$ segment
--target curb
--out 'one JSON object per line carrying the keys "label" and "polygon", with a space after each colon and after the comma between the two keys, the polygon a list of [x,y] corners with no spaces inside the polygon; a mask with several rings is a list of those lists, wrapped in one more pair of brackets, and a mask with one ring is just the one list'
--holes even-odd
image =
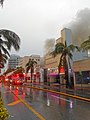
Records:
{"label": "curb", "polygon": [[78,96],[65,93],[61,92],[59,92],[55,91],[42,88],[39,88],[31,86],[26,86],[26,87],[34,89],[41,90],[47,92],[49,92],[62,95],[74,98],[75,99],[84,100],[82,101],[90,102],[90,99]]}

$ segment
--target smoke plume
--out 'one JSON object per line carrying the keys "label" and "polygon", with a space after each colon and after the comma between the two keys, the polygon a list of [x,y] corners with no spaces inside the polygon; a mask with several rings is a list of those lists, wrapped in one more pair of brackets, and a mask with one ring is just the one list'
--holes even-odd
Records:
{"label": "smoke plume", "polygon": [[55,39],[51,38],[53,39],[46,39],[45,41],[44,48],[45,52],[44,50],[45,54],[47,54],[53,51],[54,49],[55,43]]}
{"label": "smoke plume", "polygon": [[84,41],[88,39],[88,36],[90,36],[90,9],[89,8],[85,8],[85,9],[79,11],[76,15],[76,16],[72,22],[68,25],[69,27],[72,31],[73,39],[73,43],[78,45],[82,43]]}

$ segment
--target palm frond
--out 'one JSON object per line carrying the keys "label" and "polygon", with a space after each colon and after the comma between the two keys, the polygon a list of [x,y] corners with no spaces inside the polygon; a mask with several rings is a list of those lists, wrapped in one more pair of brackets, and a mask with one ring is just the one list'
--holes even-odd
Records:
{"label": "palm frond", "polygon": [[83,53],[85,51],[86,51],[90,50],[90,45],[86,45],[88,46],[84,46],[84,48],[82,48]]}
{"label": "palm frond", "polygon": [[1,35],[0,37],[0,45],[4,43],[5,42],[1,39]]}
{"label": "palm frond", "polygon": [[4,59],[8,59],[8,56],[5,54],[0,54],[0,60]]}
{"label": "palm frond", "polygon": [[55,46],[55,50],[49,54],[52,55],[54,58],[57,54],[61,54],[63,51],[65,47],[66,46],[62,43],[57,43]]}
{"label": "palm frond", "polygon": [[11,50],[12,45],[17,52],[20,48],[20,40],[19,36],[15,33],[9,30],[1,29],[0,31],[0,35],[4,35],[2,36],[7,40],[9,44],[7,44],[8,49]]}
{"label": "palm frond", "polygon": [[65,45],[62,43],[57,43],[55,46],[55,51],[57,51],[57,53],[65,48]]}
{"label": "palm frond", "polygon": [[56,57],[56,55],[57,55],[55,51],[53,51],[48,55],[53,55],[51,56]]}
{"label": "palm frond", "polygon": [[68,49],[73,52],[74,52],[76,48],[77,51],[80,51],[80,47],[72,44],[68,46]]}
{"label": "palm frond", "polygon": [[2,51],[10,57],[10,55],[8,51],[5,47],[2,46]]}
{"label": "palm frond", "polygon": [[89,35],[89,39],[84,41],[81,45],[81,49],[84,51],[88,50],[89,48],[90,50],[90,37]]}
{"label": "palm frond", "polygon": [[71,60],[72,60],[73,56],[74,55],[70,52],[69,51],[68,55]]}
{"label": "palm frond", "polygon": [[4,63],[2,64],[6,63],[8,58],[7,55],[3,54],[0,54],[0,63]]}
{"label": "palm frond", "polygon": [[84,51],[90,49],[90,41],[86,41],[81,44],[81,49]]}
{"label": "palm frond", "polygon": [[26,72],[28,72],[30,70],[30,66],[27,66],[26,68]]}
{"label": "palm frond", "polygon": [[34,64],[37,64],[37,62],[33,60],[29,59],[30,60],[26,63],[25,67],[29,67],[27,66],[33,67]]}

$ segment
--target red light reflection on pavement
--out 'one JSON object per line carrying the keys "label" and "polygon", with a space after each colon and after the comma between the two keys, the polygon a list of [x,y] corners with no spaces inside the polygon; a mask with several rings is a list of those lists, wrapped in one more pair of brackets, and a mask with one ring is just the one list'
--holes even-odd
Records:
{"label": "red light reflection on pavement", "polygon": [[16,95],[18,95],[19,91],[17,90],[20,88],[16,87],[15,94]]}

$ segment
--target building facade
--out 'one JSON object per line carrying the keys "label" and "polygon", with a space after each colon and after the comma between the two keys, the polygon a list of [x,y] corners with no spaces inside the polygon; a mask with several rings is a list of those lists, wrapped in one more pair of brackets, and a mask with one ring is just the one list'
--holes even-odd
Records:
{"label": "building facade", "polygon": [[27,56],[21,57],[19,64],[21,66],[25,69],[25,65],[28,63],[29,59],[33,60],[37,62],[37,66],[41,66],[40,65],[41,58],[40,55],[30,55],[32,56]]}
{"label": "building facade", "polygon": [[84,59],[76,61],[73,62],[73,67],[75,74],[76,79],[76,83],[86,83],[84,84],[89,83],[90,83],[90,58],[86,58],[88,59]]}
{"label": "building facade", "polygon": [[8,68],[10,68],[14,69],[18,67],[19,65],[19,64],[21,57],[17,55],[13,54],[12,54],[9,59],[8,62]]}
{"label": "building facade", "polygon": [[[71,61],[71,65],[75,73],[76,79],[76,83],[82,83],[80,82],[86,83],[90,82],[90,65],[89,67],[90,61],[90,57],[89,59],[90,54],[89,54],[90,52],[89,51],[87,52],[80,52],[80,53],[76,51],[73,53],[73,61]],[[47,76],[49,73],[52,83],[55,79],[57,82],[58,77],[57,76],[58,71],[58,67],[60,59],[60,55],[57,55],[57,56],[53,58],[52,55],[46,55],[45,60],[45,66],[47,70]],[[65,40],[67,45],[67,46],[71,44],[73,44],[72,35],[72,33],[70,29],[66,28],[65,27],[62,31],[61,29],[61,37],[56,40],[56,43],[61,42],[61,43],[65,43]],[[84,81],[80,81],[82,76],[83,80]],[[79,74],[82,73],[81,75]]]}
{"label": "building facade", "polygon": [[[33,60],[37,62],[38,63],[34,65],[34,72],[32,76],[32,80],[35,80],[36,82],[36,78],[40,80],[39,77],[40,79],[40,65],[41,59],[40,55],[33,55],[29,56],[25,56],[21,58],[19,65],[23,67],[26,72],[26,67],[25,67],[29,60],[29,59]],[[29,70],[28,73],[26,75],[27,81],[30,81],[31,79],[31,72]]]}
{"label": "building facade", "polygon": [[[43,58],[40,57],[40,55],[33,55],[21,57],[17,55],[11,55],[10,59],[8,61],[8,68],[14,68],[14,69],[18,67],[20,67],[24,68],[24,72],[26,72],[26,67],[25,67],[29,60],[29,59],[33,60],[37,62],[38,63],[34,65],[34,72],[32,78],[32,80],[36,80],[40,81],[40,74],[43,74],[42,73],[41,67],[43,66]],[[26,75],[26,79],[29,80],[30,83],[31,74],[31,71],[29,71]],[[41,75],[42,79],[44,77]]]}

